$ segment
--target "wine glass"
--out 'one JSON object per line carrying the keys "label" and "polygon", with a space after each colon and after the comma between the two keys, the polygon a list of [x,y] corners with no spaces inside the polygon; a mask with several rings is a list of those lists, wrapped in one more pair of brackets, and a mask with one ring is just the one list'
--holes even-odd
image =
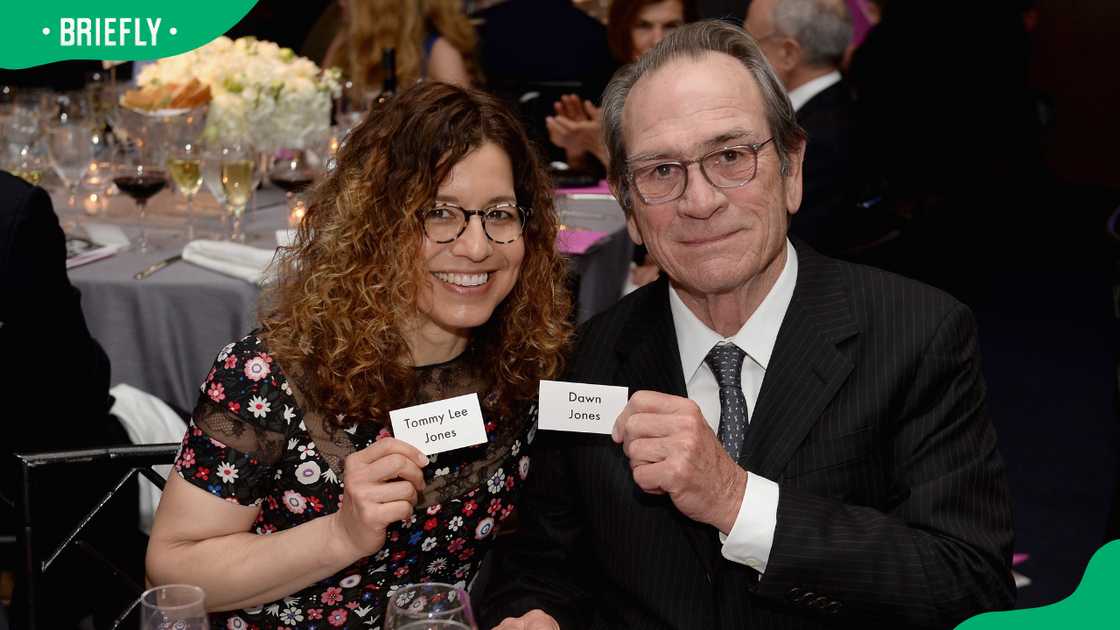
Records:
{"label": "wine glass", "polygon": [[79,186],[94,156],[95,145],[93,132],[84,124],[84,119],[64,116],[48,128],[46,139],[51,166],[68,190],[68,204],[71,208],[75,206]]}
{"label": "wine glass", "polygon": [[140,597],[141,611],[141,630],[209,630],[209,624],[204,605],[204,591],[196,586],[181,584],[174,584],[156,587],[145,591]]}
{"label": "wine glass", "polygon": [[148,153],[144,152],[142,148],[131,142],[120,142],[115,153],[113,181],[117,188],[132,198],[137,205],[140,230],[139,243],[135,246],[135,250],[145,254],[149,249],[145,219],[147,201],[168,185],[168,178],[160,163],[150,158]]}
{"label": "wine glass", "polygon": [[403,586],[389,597],[385,614],[384,630],[400,630],[414,622],[424,622],[445,621],[456,622],[472,629],[477,628],[470,605],[469,595],[461,588],[447,583],[430,582]]}
{"label": "wine glass", "polygon": [[193,200],[202,185],[202,161],[203,149],[201,145],[191,139],[184,140],[180,138],[170,147],[167,163],[167,169],[179,192],[186,199],[187,227],[186,240],[195,240],[194,223]]}
{"label": "wine glass", "polygon": [[304,190],[314,182],[316,173],[309,160],[307,152],[297,149],[281,149],[274,154],[274,160],[268,174],[270,182],[285,192],[290,217],[294,216],[296,201],[296,195]]}
{"label": "wine glass", "polygon": [[252,196],[255,185],[256,154],[251,146],[242,144],[228,144],[219,148],[220,160],[220,179],[225,198],[225,206],[231,220],[230,241],[244,242],[245,236],[242,230],[242,222],[245,210]]}
{"label": "wine glass", "polygon": [[428,620],[411,622],[401,626],[397,626],[394,630],[477,630],[476,626],[456,621],[448,620]]}

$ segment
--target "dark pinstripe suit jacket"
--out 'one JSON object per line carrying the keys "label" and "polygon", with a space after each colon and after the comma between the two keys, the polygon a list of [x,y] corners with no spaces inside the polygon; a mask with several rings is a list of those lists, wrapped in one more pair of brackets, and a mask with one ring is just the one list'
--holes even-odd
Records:
{"label": "dark pinstripe suit jacket", "polygon": [[[624,453],[608,437],[544,432],[538,436],[518,532],[498,544],[493,581],[479,601],[486,622],[541,607],[561,621],[561,627],[696,628],[947,627],[978,612],[1010,606],[1014,593],[1010,575],[1012,528],[1009,497],[993,428],[983,412],[984,394],[971,312],[946,294],[895,275],[826,258],[798,242],[799,275],[757,403],[740,465],[781,484],[776,531],[765,575],[722,558],[716,529],[681,517],[667,497],[644,494],[634,485]],[[583,327],[567,379],[686,395],[665,278],[630,295]]]}

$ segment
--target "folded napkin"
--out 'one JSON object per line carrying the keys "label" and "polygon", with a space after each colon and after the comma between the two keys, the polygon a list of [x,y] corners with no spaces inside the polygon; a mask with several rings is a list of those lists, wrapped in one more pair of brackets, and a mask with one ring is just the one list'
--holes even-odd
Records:
{"label": "folded napkin", "polygon": [[[118,418],[132,443],[138,445],[177,442],[181,440],[187,427],[177,413],[159,398],[123,383],[109,390],[115,401],[110,413]],[[139,483],[140,529],[149,534],[162,492],[142,475]],[[166,479],[171,471],[171,465],[153,466],[155,471]]]}
{"label": "folded napkin", "polygon": [[275,250],[258,248],[237,243],[207,240],[195,240],[185,246],[182,254],[183,260],[219,273],[242,279],[255,284],[262,284],[267,278],[265,273],[275,254]]}

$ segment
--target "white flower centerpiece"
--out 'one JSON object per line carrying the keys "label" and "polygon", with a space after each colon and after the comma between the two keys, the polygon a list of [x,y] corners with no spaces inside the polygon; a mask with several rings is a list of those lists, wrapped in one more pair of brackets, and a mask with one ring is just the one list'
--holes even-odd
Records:
{"label": "white flower centerpiece", "polygon": [[340,93],[339,73],[334,69],[323,71],[315,63],[273,43],[246,36],[235,40],[222,36],[195,50],[179,55],[162,59],[144,68],[136,81],[141,88],[163,84],[189,82],[192,78],[210,87],[212,98],[207,116],[204,138],[212,141],[249,143],[258,150],[268,152],[283,148],[308,148],[326,135],[329,129],[333,98]]}

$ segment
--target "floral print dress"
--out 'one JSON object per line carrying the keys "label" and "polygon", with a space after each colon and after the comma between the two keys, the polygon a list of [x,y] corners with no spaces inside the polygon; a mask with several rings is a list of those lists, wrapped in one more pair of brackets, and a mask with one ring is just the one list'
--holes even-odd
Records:
{"label": "floral print dress", "polygon": [[[535,433],[536,405],[529,405],[515,418],[492,419],[485,411],[488,443],[432,456],[424,471],[427,487],[411,517],[389,528],[384,548],[332,576],[282,599],[256,608],[210,615],[212,629],[289,628],[380,628],[387,597],[401,585],[429,581],[468,584],[500,526],[514,513],[516,496],[529,471],[529,459],[523,450]],[[299,394],[256,334],[224,347],[201,387],[202,393],[174,466],[182,478],[222,499],[261,509],[251,531],[261,536],[293,527],[338,510],[343,490],[341,467],[344,456],[392,434],[374,423],[359,423],[343,431],[328,431],[319,418],[296,403]],[[448,363],[418,368],[423,386],[416,404],[478,390],[485,409],[484,389],[474,390],[469,351]]]}

